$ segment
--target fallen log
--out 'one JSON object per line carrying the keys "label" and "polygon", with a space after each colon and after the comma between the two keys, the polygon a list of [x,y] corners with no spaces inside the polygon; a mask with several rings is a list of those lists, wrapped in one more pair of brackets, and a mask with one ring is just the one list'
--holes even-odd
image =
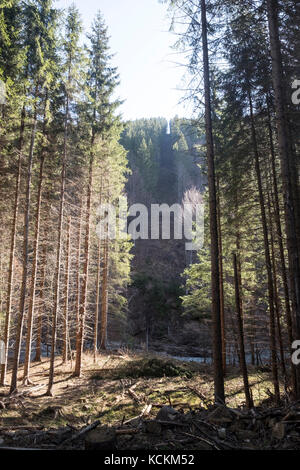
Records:
{"label": "fallen log", "polygon": [[129,388],[127,391],[128,394],[133,398],[136,403],[140,404],[142,401],[138,396],[132,389],[133,388]]}
{"label": "fallen log", "polygon": [[141,419],[142,418],[149,415],[151,411],[153,405],[151,404],[147,404],[149,405],[145,405],[140,414],[136,416],[125,421],[123,418],[122,425],[122,426],[128,424],[133,423],[136,421],[139,423]]}
{"label": "fallen log", "polygon": [[100,420],[98,420],[94,422],[80,430],[80,431],[73,436],[67,439],[66,439],[58,445],[58,449],[59,448],[68,444],[69,444],[75,440],[79,439],[80,438],[90,431],[95,429],[100,424]]}

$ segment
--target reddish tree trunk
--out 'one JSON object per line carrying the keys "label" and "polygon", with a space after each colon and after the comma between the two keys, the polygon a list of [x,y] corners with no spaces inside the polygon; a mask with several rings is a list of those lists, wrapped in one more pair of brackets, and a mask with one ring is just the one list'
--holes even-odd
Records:
{"label": "reddish tree trunk", "polygon": [[103,254],[104,258],[103,263],[102,288],[101,305],[101,322],[100,343],[100,349],[105,350],[107,345],[107,321],[108,299],[108,240],[107,235],[104,242],[104,247]]}
{"label": "reddish tree trunk", "polygon": [[11,237],[10,251],[7,294],[5,322],[4,333],[5,361],[1,366],[1,376],[0,381],[1,385],[5,385],[6,381],[7,364],[8,354],[8,349],[10,333],[11,310],[12,294],[14,271],[15,249],[16,242],[17,224],[18,215],[19,209],[20,187],[21,174],[22,154],[24,142],[25,114],[25,107],[23,107],[21,116],[20,134],[18,152],[19,150],[18,167],[16,181],[13,219]]}
{"label": "reddish tree trunk", "polygon": [[57,323],[57,319],[59,306],[60,284],[61,257],[62,241],[63,227],[65,195],[66,164],[67,158],[68,121],[69,117],[69,99],[67,94],[66,99],[65,115],[64,130],[64,145],[61,176],[60,199],[57,246],[56,257],[56,263],[54,285],[54,304],[52,316],[51,348],[49,376],[47,395],[52,397],[52,392],[54,380],[54,371],[56,347]]}
{"label": "reddish tree trunk", "polygon": [[34,250],[32,271],[29,306],[27,325],[27,329],[26,348],[25,353],[24,372],[23,383],[27,384],[31,383],[29,377],[30,363],[31,359],[32,337],[33,322],[35,303],[36,279],[38,259],[39,246],[40,228],[40,216],[41,208],[42,194],[44,163],[45,160],[44,155],[42,155],[40,165],[39,181],[38,186],[37,202],[35,228]]}
{"label": "reddish tree trunk", "polygon": [[41,362],[41,350],[42,332],[43,320],[44,298],[44,290],[46,275],[46,252],[47,254],[46,246],[46,242],[43,247],[41,261],[42,268],[41,277],[41,282],[39,292],[39,306],[38,310],[37,329],[37,333],[35,358],[35,362]]}
{"label": "reddish tree trunk", "polygon": [[[34,113],[30,144],[27,167],[27,177],[25,201],[24,224],[23,249],[22,275],[20,299],[17,324],[16,331],[14,353],[10,392],[11,394],[17,390],[17,379],[21,346],[25,306],[26,289],[28,273],[28,256],[29,234],[29,219],[30,213],[31,191],[32,167],[37,124],[37,110],[35,106]],[[35,96],[37,98],[38,86],[37,84],[35,92]]]}
{"label": "reddish tree trunk", "polygon": [[87,293],[88,280],[89,262],[90,229],[90,220],[91,202],[92,194],[93,172],[93,159],[94,161],[93,151],[94,137],[92,137],[91,151],[89,169],[89,176],[87,192],[86,214],[85,227],[85,241],[84,260],[83,277],[81,291],[81,299],[79,313],[79,322],[76,341],[76,358],[74,376],[79,377],[81,376],[82,361],[82,357],[84,338]]}
{"label": "reddish tree trunk", "polygon": [[267,274],[268,284],[269,307],[270,319],[269,323],[270,327],[270,345],[272,364],[272,371],[274,391],[275,399],[277,403],[280,401],[280,391],[279,387],[277,363],[276,344],[275,315],[274,306],[274,291],[272,269],[270,252],[268,231],[262,182],[256,133],[254,120],[252,99],[251,97],[250,84],[249,87],[248,94],[250,110],[250,120],[252,137],[252,141],[255,160],[255,168],[256,172],[259,196],[264,242],[265,257]]}
{"label": "reddish tree trunk", "polygon": [[237,318],[238,330],[239,348],[240,364],[241,370],[243,377],[245,397],[246,399],[246,404],[248,408],[253,408],[253,401],[249,385],[248,377],[248,373],[245,354],[244,340],[243,317],[241,307],[242,303],[241,296],[241,287],[240,282],[241,272],[239,272],[238,263],[236,253],[233,257],[234,265],[235,294],[236,304]]}
{"label": "reddish tree trunk", "polygon": [[65,278],[65,284],[64,307],[64,314],[63,321],[64,319],[63,336],[63,350],[62,357],[63,363],[66,363],[68,359],[68,332],[69,322],[68,318],[69,300],[69,279],[70,275],[69,271],[70,265],[70,247],[71,225],[71,219],[69,216],[68,223],[68,230],[66,248],[66,255]]}
{"label": "reddish tree trunk", "polygon": [[[267,8],[271,51],[272,63],[272,71],[273,85],[275,96],[275,106],[280,159],[281,161],[281,170],[284,194],[284,206],[288,254],[289,262],[290,284],[290,290],[296,325],[295,335],[299,338],[300,334],[300,262],[297,235],[296,210],[294,206],[294,202],[291,171],[291,158],[289,145],[287,117],[285,100],[283,70],[278,21],[278,0],[267,0]],[[297,377],[297,398],[300,398],[300,365],[296,367]]]}
{"label": "reddish tree trunk", "polygon": [[224,294],[224,290],[223,267],[223,250],[222,241],[221,218],[221,212],[219,190],[219,181],[217,178],[217,211],[218,225],[219,247],[219,259],[220,281],[220,313],[221,321],[222,343],[222,349],[223,369],[224,377],[226,373],[226,344],[225,321],[225,317]]}
{"label": "reddish tree trunk", "polygon": [[[268,102],[268,125],[271,156],[271,161],[274,201],[274,214],[280,258],[281,266],[281,274],[283,286],[285,303],[285,310],[289,342],[290,350],[290,354],[292,357],[293,351],[291,347],[293,343],[293,326],[292,315],[290,305],[290,299],[287,273],[283,241],[283,236],[281,223],[280,206],[279,202],[277,178],[275,153],[271,118],[269,104],[269,99]],[[295,365],[291,362],[291,376],[292,388],[294,397],[297,397],[297,382]]]}
{"label": "reddish tree trunk", "polygon": [[220,282],[219,259],[219,242],[217,216],[216,184],[215,171],[215,162],[212,123],[210,76],[208,50],[206,4],[206,0],[201,0],[202,43],[203,55],[204,78],[205,110],[206,144],[207,148],[208,179],[210,218],[211,261],[212,310],[213,342],[214,389],[215,402],[225,403],[223,364],[222,351],[221,309],[220,302]]}

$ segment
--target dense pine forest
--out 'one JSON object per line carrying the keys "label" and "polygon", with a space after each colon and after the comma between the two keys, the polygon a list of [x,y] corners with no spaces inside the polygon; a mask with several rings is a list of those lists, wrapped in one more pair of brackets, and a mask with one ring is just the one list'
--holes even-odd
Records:
{"label": "dense pine forest", "polygon": [[[52,0],[1,0],[0,9],[0,448],[28,448],[113,450],[167,450],[300,449],[300,188],[299,184],[300,120],[300,4],[294,0],[163,0],[176,53],[183,57],[185,86],[183,100],[192,105],[190,116],[159,117],[125,120],[120,110],[125,96],[117,97],[121,78],[110,45],[110,32],[100,10],[86,33],[76,4],[62,11]],[[192,237],[177,236],[182,220],[186,224],[186,206],[190,212]],[[158,213],[155,227],[152,221],[156,209]],[[111,213],[118,230],[112,229]],[[195,217],[200,206],[202,219]]]}

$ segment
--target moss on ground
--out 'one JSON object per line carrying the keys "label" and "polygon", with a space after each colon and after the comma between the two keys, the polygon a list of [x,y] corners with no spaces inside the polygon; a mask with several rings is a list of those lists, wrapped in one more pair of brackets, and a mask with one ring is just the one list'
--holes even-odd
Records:
{"label": "moss on ground", "polygon": [[[146,404],[152,404],[151,418],[155,416],[159,410],[158,406],[171,404],[178,409],[188,410],[206,406],[206,403],[213,400],[213,379],[211,366],[148,355],[122,354],[99,354],[95,363],[90,355],[84,355],[84,376],[80,379],[73,378],[71,364],[62,365],[61,360],[57,359],[55,374],[54,397],[50,398],[43,395],[47,384],[47,374],[49,363],[47,359],[32,368],[31,379],[38,385],[45,385],[43,389],[28,397],[15,409],[0,409],[0,427],[10,427],[23,425],[30,426],[59,427],[67,424],[80,426],[98,419],[104,424],[116,424],[139,415]],[[255,405],[259,405],[270,396],[272,385],[270,373],[249,368],[249,379]],[[236,408],[245,404],[245,398],[243,390],[243,381],[238,369],[231,369],[226,373],[225,386],[228,406]],[[130,395],[129,390],[133,385],[138,402]],[[60,411],[56,414],[48,407],[59,407]],[[6,394],[9,389],[0,387],[0,393]],[[20,380],[20,391],[23,388]],[[205,403],[201,397],[205,397]]]}

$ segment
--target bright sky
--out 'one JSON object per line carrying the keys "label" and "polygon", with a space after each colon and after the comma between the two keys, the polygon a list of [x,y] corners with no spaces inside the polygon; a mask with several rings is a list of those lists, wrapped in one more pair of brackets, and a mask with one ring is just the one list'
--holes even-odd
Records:
{"label": "bright sky", "polygon": [[109,30],[111,50],[115,54],[114,63],[118,68],[120,74],[121,84],[118,90],[118,97],[126,100],[121,109],[124,119],[130,119],[154,117],[160,116],[170,118],[176,115],[187,116],[190,112],[185,106],[177,104],[184,93],[179,89],[183,87],[182,78],[185,69],[173,63],[182,61],[181,57],[174,53],[171,47],[175,40],[175,36],[168,32],[169,22],[167,15],[167,6],[154,0],[56,0],[56,5],[61,8],[66,8],[74,2],[82,15],[85,31],[87,31],[97,11],[101,10]]}

